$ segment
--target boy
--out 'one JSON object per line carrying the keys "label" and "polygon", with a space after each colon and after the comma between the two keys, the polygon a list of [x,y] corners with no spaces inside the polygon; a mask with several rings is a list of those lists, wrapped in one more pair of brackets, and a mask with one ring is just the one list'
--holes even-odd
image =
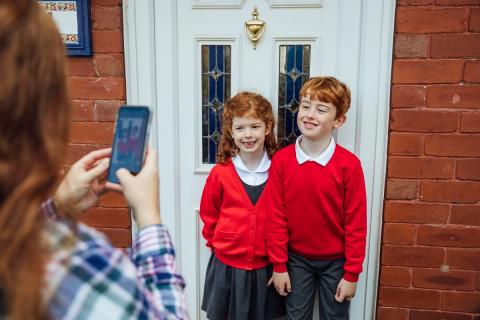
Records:
{"label": "boy", "polygon": [[270,208],[267,229],[267,244],[269,257],[274,266],[272,280],[279,294],[286,296],[287,311],[288,319],[312,319],[315,293],[318,286],[321,319],[348,319],[348,314],[350,299],[354,296],[365,253],[366,227],[366,195],[363,173],[359,159],[353,154],[335,143],[333,137],[333,130],[340,127],[346,120],[345,115],[350,106],[350,91],[346,85],[332,77],[317,77],[309,79],[300,90],[301,101],[297,118],[297,125],[302,134],[295,143],[274,154],[270,171],[268,204]]}

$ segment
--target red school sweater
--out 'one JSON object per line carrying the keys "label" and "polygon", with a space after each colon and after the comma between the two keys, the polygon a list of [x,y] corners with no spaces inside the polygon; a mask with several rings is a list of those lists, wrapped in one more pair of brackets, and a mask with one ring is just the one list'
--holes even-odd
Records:
{"label": "red school sweater", "polygon": [[269,264],[266,246],[266,227],[265,223],[266,211],[266,186],[255,206],[251,202],[232,162],[226,164],[218,164],[213,167],[207,180],[202,195],[200,207],[200,216],[204,224],[202,233],[207,242],[207,246],[213,249],[217,258],[225,264],[237,268],[248,270],[261,268]]}
{"label": "red school sweater", "polygon": [[275,272],[285,272],[288,258],[288,249],[292,252],[311,259],[329,259],[346,258],[343,278],[348,281],[356,282],[361,271],[365,253],[366,231],[366,195],[364,177],[359,159],[352,153],[336,144],[334,154],[325,167],[311,160],[299,165],[296,158],[295,145],[293,144],[276,153],[272,160],[267,187],[269,187],[268,204],[267,246],[270,260],[273,264]]}

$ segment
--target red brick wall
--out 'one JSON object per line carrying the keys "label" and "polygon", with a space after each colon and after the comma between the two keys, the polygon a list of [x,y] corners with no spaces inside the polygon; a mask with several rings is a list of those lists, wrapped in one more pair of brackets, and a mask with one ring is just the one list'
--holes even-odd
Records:
{"label": "red brick wall", "polygon": [[[71,90],[71,94],[74,101],[74,112],[67,164],[71,164],[89,151],[103,147],[110,146],[114,129],[114,122],[118,107],[125,102],[125,83],[121,0],[91,0],[92,33],[94,54],[92,58],[78,57],[69,57],[69,70]],[[130,216],[123,197],[116,194],[108,194],[100,201],[99,205],[91,209],[81,219],[88,224],[106,233],[116,247],[128,247],[131,241]]]}
{"label": "red brick wall", "polygon": [[398,0],[396,22],[387,178],[377,319],[400,320],[448,320],[479,319],[480,309],[480,80],[480,0]]}

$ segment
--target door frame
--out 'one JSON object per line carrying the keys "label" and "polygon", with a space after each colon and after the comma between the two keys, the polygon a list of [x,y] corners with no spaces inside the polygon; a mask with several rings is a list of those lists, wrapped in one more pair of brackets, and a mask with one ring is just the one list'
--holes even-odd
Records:
{"label": "door frame", "polygon": [[[150,142],[159,152],[160,187],[162,198],[171,201],[161,201],[162,221],[169,229],[176,247],[180,249],[180,222],[178,130],[177,85],[177,77],[176,12],[176,0],[141,0],[123,0],[124,44],[127,104],[140,104],[152,106],[153,117]],[[369,106],[356,113],[357,120],[361,120],[361,126],[357,126],[355,134],[357,146],[362,145],[363,149],[354,151],[361,158],[367,185],[371,187],[372,193],[368,199],[371,218],[368,222],[369,234],[367,241],[367,267],[364,271],[366,277],[365,286],[356,289],[365,292],[365,301],[356,301],[355,313],[363,311],[363,319],[375,319],[378,285],[384,191],[386,171],[392,59],[396,0],[360,0],[362,6],[360,48],[360,66],[358,76],[358,106]],[[168,19],[162,21],[154,20],[156,16],[169,11]],[[158,77],[167,69],[173,78]],[[136,231],[132,227],[132,236]],[[163,64],[159,61],[170,61]]]}

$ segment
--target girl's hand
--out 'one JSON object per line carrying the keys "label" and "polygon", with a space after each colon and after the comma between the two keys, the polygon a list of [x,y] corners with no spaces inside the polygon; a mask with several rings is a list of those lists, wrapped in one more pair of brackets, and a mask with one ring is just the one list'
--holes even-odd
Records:
{"label": "girl's hand", "polygon": [[272,277],[268,282],[268,286],[269,286],[273,283],[276,290],[281,296],[287,296],[291,291],[291,285],[289,276],[288,272],[279,273],[275,272],[273,272]]}
{"label": "girl's hand", "polygon": [[60,184],[53,197],[53,201],[59,213],[72,217],[88,209],[96,204],[101,194],[106,191],[103,179],[108,168],[109,158],[111,152],[111,148],[107,148],[94,151],[89,153],[73,164],[69,171]]}
{"label": "girl's hand", "polygon": [[160,215],[159,194],[159,180],[157,166],[157,152],[150,148],[147,153],[145,163],[141,171],[135,176],[130,173],[127,169],[120,169],[116,172],[121,185],[113,184],[108,181],[107,186],[110,189],[123,192],[124,195],[130,207],[133,209],[139,228],[161,223]]}
{"label": "girl's hand", "polygon": [[345,300],[350,301],[354,296],[356,292],[356,288],[357,284],[356,282],[350,282],[342,278],[337,287],[337,288],[335,296],[335,300],[340,303],[341,303]]}

